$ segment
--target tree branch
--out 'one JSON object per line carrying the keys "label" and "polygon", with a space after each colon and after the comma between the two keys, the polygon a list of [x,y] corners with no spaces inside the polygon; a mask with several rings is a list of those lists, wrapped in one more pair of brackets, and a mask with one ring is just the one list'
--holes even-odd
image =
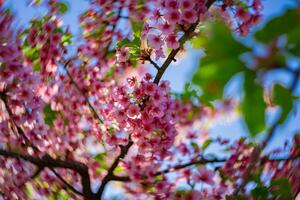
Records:
{"label": "tree branch", "polygon": [[[183,164],[179,164],[174,166],[158,172],[153,175],[155,176],[159,176],[159,175],[171,173],[177,170],[183,169],[194,165],[204,164],[213,163],[223,163],[227,161],[227,159],[223,158],[208,159],[202,158],[201,159],[193,161],[188,162]],[[266,156],[265,157],[261,159],[261,163],[272,162],[277,162],[293,160],[300,159],[300,155],[293,157],[282,157],[270,159]],[[122,182],[126,182],[131,181],[129,176],[121,176],[113,175],[113,179],[111,180]]]}
{"label": "tree branch", "polygon": [[55,169],[51,168],[50,169],[61,182],[67,186],[67,188],[68,188],[75,193],[79,195],[83,196],[83,194],[77,190],[71,185],[57,172],[56,171]]}
{"label": "tree branch", "polygon": [[[94,196],[93,195],[90,185],[90,178],[88,172],[88,167],[82,163],[75,161],[69,161],[57,160],[53,159],[50,155],[46,154],[42,157],[42,159],[35,157],[27,155],[18,154],[17,152],[13,152],[7,151],[3,149],[0,149],[0,155],[2,155],[6,157],[10,157],[18,159],[22,159],[32,163],[33,164],[35,164],[38,168],[38,170],[34,173],[32,177],[36,177],[45,167],[49,167],[51,170],[55,170],[52,168],[58,167],[72,169],[72,170],[77,172],[81,175],[81,179],[83,190],[83,195],[85,199],[89,199]],[[39,151],[37,147],[27,138],[24,132],[21,127],[18,126],[13,119],[13,114],[7,103],[6,96],[5,92],[1,92],[3,93],[0,93],[0,97],[4,103],[4,104],[9,116],[17,130],[18,134],[22,136],[25,140],[26,144],[34,149],[34,150]]]}
{"label": "tree branch", "polygon": [[[185,31],[183,36],[179,39],[179,44],[180,44],[179,48],[175,49],[172,50],[165,61],[159,69],[154,79],[154,83],[158,84],[164,73],[169,66],[174,59],[175,61],[175,57],[180,50],[183,46],[186,41],[191,38],[199,22],[199,19],[197,22],[193,24]],[[206,4],[207,9],[211,8],[209,7],[217,0],[208,0]]]}
{"label": "tree branch", "polygon": [[102,195],[104,191],[105,187],[109,181],[114,180],[115,177],[113,173],[114,173],[114,171],[118,165],[121,159],[123,159],[133,144],[132,140],[131,142],[130,140],[126,146],[121,146],[121,151],[119,155],[114,161],[112,165],[110,167],[106,175],[102,180],[102,182],[96,194],[97,198],[101,199]]}
{"label": "tree branch", "polygon": [[164,73],[171,63],[175,58],[175,57],[180,50],[183,46],[185,42],[189,39],[191,35],[194,31],[196,28],[198,24],[198,22],[195,23],[190,26],[190,27],[179,40],[180,46],[179,48],[175,49],[172,50],[165,61],[159,69],[154,79],[154,83],[158,84]]}
{"label": "tree branch", "polygon": [[37,166],[38,168],[43,169],[47,167],[51,169],[52,168],[62,168],[69,169],[75,171],[79,174],[81,175],[81,181],[83,189],[83,195],[86,200],[90,200],[94,198],[93,194],[90,188],[90,178],[88,172],[88,167],[84,164],[80,162],[76,161],[72,161],[56,159],[53,158],[47,154],[40,158],[29,155],[25,155],[20,153],[10,151],[2,149],[0,149],[0,155],[1,155],[8,158],[21,159],[31,163]]}
{"label": "tree branch", "polygon": [[159,72],[160,68],[157,63],[152,60],[150,56],[146,59],[146,60],[150,62]]}

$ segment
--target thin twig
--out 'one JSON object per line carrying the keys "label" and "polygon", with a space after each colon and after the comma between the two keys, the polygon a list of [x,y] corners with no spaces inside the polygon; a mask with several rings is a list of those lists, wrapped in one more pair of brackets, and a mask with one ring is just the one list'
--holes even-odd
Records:
{"label": "thin twig", "polygon": [[106,184],[110,181],[115,177],[113,173],[114,173],[114,171],[117,167],[118,166],[120,161],[125,157],[130,148],[133,144],[132,140],[131,142],[130,140],[126,146],[121,146],[121,152],[117,158],[115,159],[113,163],[110,167],[106,175],[102,180],[102,182],[96,194],[96,195],[100,200],[104,191]]}
{"label": "thin twig", "polygon": [[54,168],[50,168],[50,169],[55,175],[59,180],[63,182],[63,185],[64,183],[67,187],[68,188],[75,193],[82,196],[83,194],[79,191],[77,190],[71,185],[57,172],[56,171]]}
{"label": "thin twig", "polygon": [[[7,157],[13,157],[11,158],[21,159],[25,160],[34,164],[38,167],[38,169],[36,173],[34,173],[33,177],[37,176],[45,167],[49,167],[51,169],[56,167],[67,168],[77,172],[81,175],[81,180],[83,188],[83,196],[87,199],[91,199],[93,196],[90,185],[90,178],[88,172],[88,168],[85,164],[75,161],[56,160],[51,157],[50,155],[46,154],[41,158],[35,157],[33,156],[20,154],[16,152],[13,152],[2,149],[0,149],[0,155]],[[7,103],[6,97],[5,93],[1,93],[0,97],[4,103],[9,116],[17,130],[18,134],[22,136],[25,140],[26,144],[31,147],[36,151],[39,151],[37,147],[27,138],[22,128],[17,125],[13,119],[13,114]]]}
{"label": "thin twig", "polygon": [[157,63],[152,60],[150,56],[149,57],[148,59],[147,57],[147,61],[149,61],[159,72],[160,68]]}
{"label": "thin twig", "polygon": [[[179,164],[168,168],[158,172],[153,175],[155,176],[159,176],[159,175],[171,173],[175,171],[189,167],[195,165],[213,163],[223,163],[227,161],[227,159],[223,158],[208,159],[202,158],[201,159],[193,161],[188,162],[183,164]],[[272,162],[277,162],[293,160],[300,159],[300,155],[297,156],[285,158],[287,157],[283,157],[269,159],[266,155],[265,157],[261,159],[261,163]],[[113,175],[113,180],[115,181],[126,182],[130,181],[130,177],[126,176],[121,176]]]}
{"label": "thin twig", "polygon": [[196,28],[198,24],[198,22],[197,22],[193,24],[189,27],[189,28],[179,40],[180,47],[176,49],[173,49],[170,53],[165,61],[159,69],[154,79],[154,83],[158,84],[159,82],[166,70],[174,59],[177,54],[183,46],[185,42],[189,39],[191,35],[194,31]]}
{"label": "thin twig", "polygon": [[[180,44],[179,48],[175,49],[172,50],[165,61],[159,69],[154,79],[154,83],[158,84],[164,73],[171,63],[171,62],[175,60],[175,57],[180,50],[183,46],[186,41],[192,36],[197,26],[198,26],[199,20],[197,22],[193,24],[185,31],[183,36],[179,39],[179,44]],[[207,9],[208,8],[217,0],[208,0],[206,4]]]}
{"label": "thin twig", "polygon": [[81,181],[83,189],[83,193],[82,193],[85,199],[88,200],[94,199],[94,195],[91,190],[90,178],[88,172],[88,167],[84,164],[80,162],[76,161],[72,161],[57,159],[52,158],[51,156],[47,154],[42,157],[41,158],[29,155],[25,155],[17,152],[9,151],[4,149],[0,149],[0,155],[9,158],[21,159],[31,163],[35,165],[39,168],[43,169],[47,167],[51,169],[52,168],[64,168],[69,169],[75,171],[79,174],[81,175]]}

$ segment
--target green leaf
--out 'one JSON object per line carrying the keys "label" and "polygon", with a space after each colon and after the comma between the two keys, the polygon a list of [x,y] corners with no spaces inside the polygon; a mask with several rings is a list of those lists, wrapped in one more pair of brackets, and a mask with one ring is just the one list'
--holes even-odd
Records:
{"label": "green leaf", "polygon": [[287,34],[288,38],[288,42],[291,43],[299,43],[300,41],[299,35],[300,33],[300,27],[298,27],[300,26],[296,27],[289,32]]}
{"label": "green leaf", "polygon": [[203,144],[201,148],[203,151],[209,147],[210,145],[210,143],[211,145],[213,141],[211,139],[207,139],[209,140],[206,140]]}
{"label": "green leaf", "polygon": [[202,94],[201,97],[202,103],[208,103],[213,100],[220,99],[223,95],[223,90],[226,84],[233,76],[239,72],[243,71],[245,69],[244,64],[240,59],[241,54],[245,53],[249,49],[234,39],[229,28],[223,24],[217,23],[206,26],[208,27],[204,31],[203,35],[207,35],[206,37],[200,36],[196,39],[199,44],[206,50],[206,55],[201,59],[199,68],[194,75],[192,81],[195,85],[199,85],[202,90]]}
{"label": "green leaf", "polygon": [[134,39],[132,41],[128,39],[127,38],[119,42],[117,42],[117,47],[129,47],[129,51],[130,55],[129,59],[134,67],[137,66],[137,62],[139,55],[140,57],[141,50],[140,52],[141,41],[140,37],[135,35]]}
{"label": "green leaf", "polygon": [[274,193],[274,196],[279,197],[283,199],[293,199],[293,195],[291,191],[291,185],[287,178],[277,178],[279,179],[272,180],[270,185],[272,192],[273,195]]}
{"label": "green leaf", "polygon": [[132,40],[130,40],[126,38],[124,40],[117,42],[117,47],[132,47],[134,50],[135,48],[137,52],[138,50],[141,45],[141,41],[139,37],[134,37],[134,39]]}
{"label": "green leaf", "polygon": [[246,71],[245,75],[244,88],[244,96],[243,100],[241,104],[241,111],[251,136],[255,136],[259,133],[265,129],[265,113],[266,105],[264,101],[263,93],[263,89],[259,84],[255,83],[255,78],[256,76],[255,72],[250,71]]}
{"label": "green leaf", "polygon": [[124,172],[124,169],[121,167],[119,166],[115,168],[114,173],[117,174]]}
{"label": "green leaf", "polygon": [[[294,29],[287,33],[288,41],[289,52],[295,55],[296,56],[300,56],[300,36],[299,38],[300,32],[300,28],[299,23],[300,25],[299,19],[298,21],[298,25],[294,26]],[[299,7],[296,11],[298,15],[299,16],[300,10]]]}
{"label": "green leaf", "polygon": [[39,58],[39,52],[37,48],[32,48],[28,45],[24,45],[23,50],[22,50],[24,55],[32,61],[33,61]]}
{"label": "green leaf", "polygon": [[95,156],[94,159],[98,161],[100,165],[100,168],[103,169],[108,170],[109,167],[105,161],[105,157],[108,155],[104,152],[102,153],[100,153]]}
{"label": "green leaf", "polygon": [[268,43],[272,41],[279,36],[288,33],[300,25],[299,14],[299,8],[295,9],[292,9],[288,10],[281,16],[274,18],[267,23],[260,31],[256,32],[255,37],[258,41],[266,43]]}
{"label": "green leaf", "polygon": [[198,144],[195,142],[191,142],[191,144],[195,151],[198,151],[200,149]]}
{"label": "green leaf", "polygon": [[29,29],[26,29],[17,35],[19,36],[17,37],[21,38],[26,37],[24,36],[28,35],[29,31]]}
{"label": "green leaf", "polygon": [[35,5],[36,4],[39,4],[43,1],[41,0],[34,0]]}
{"label": "green leaf", "polygon": [[299,38],[300,32],[300,26],[297,26],[296,28],[291,31],[287,34],[288,40],[288,51],[296,56],[300,56],[300,36]]}
{"label": "green leaf", "polygon": [[90,33],[87,33],[86,37],[96,39],[100,37],[98,36],[101,36],[106,27],[107,26],[102,25],[104,26],[101,26],[97,29],[94,31]]}
{"label": "green leaf", "polygon": [[132,20],[131,22],[133,34],[134,36],[139,38],[141,37],[141,33],[143,28],[143,23],[144,25],[143,21],[136,21]]}
{"label": "green leaf", "polygon": [[260,185],[258,186],[254,189],[251,191],[251,195],[253,196],[255,200],[263,200],[267,199],[269,192],[268,193],[268,188],[264,186]]}
{"label": "green leaf", "polygon": [[110,134],[114,134],[115,133],[115,129],[113,127],[109,127],[108,130],[109,135]]}
{"label": "green leaf", "polygon": [[287,117],[290,111],[292,110],[293,106],[293,99],[296,97],[293,97],[289,89],[285,88],[284,86],[280,84],[276,84],[273,89],[273,93],[274,103],[279,106],[281,107],[281,113],[279,121],[281,123],[283,123]]}
{"label": "green leaf", "polygon": [[[226,60],[230,58],[238,59],[241,54],[244,53],[249,50],[249,49],[239,42],[234,39],[232,35],[232,31],[224,24],[220,23],[216,23],[208,25],[207,29],[204,30],[204,34],[208,35],[207,36],[204,40],[204,47],[206,54],[206,56],[201,60],[201,64],[205,65],[210,63],[212,62]],[[200,36],[200,38],[202,37],[204,36]]]}
{"label": "green leaf", "polygon": [[68,7],[66,3],[62,2],[56,2],[56,6],[57,6],[59,12],[63,14],[67,12],[68,11]]}
{"label": "green leaf", "polygon": [[57,111],[53,111],[51,108],[50,104],[48,104],[44,107],[43,112],[44,110],[44,119],[45,123],[51,126],[53,126],[53,121],[55,120],[58,113]]}
{"label": "green leaf", "polygon": [[68,194],[64,191],[61,191],[59,192],[57,198],[58,196],[60,200],[69,200],[69,198]]}
{"label": "green leaf", "polygon": [[64,46],[70,45],[72,43],[71,38],[72,40],[72,34],[68,33],[66,33],[62,36],[61,41]]}
{"label": "green leaf", "polygon": [[222,98],[223,94],[223,91],[226,84],[233,76],[242,70],[241,67],[243,65],[239,60],[231,59],[227,59],[229,60],[224,60],[220,62],[216,61],[206,65],[201,65],[198,70],[194,75],[192,81],[194,84],[199,86],[202,90],[201,100],[202,102],[207,104],[211,101]]}
{"label": "green leaf", "polygon": [[41,69],[41,67],[38,59],[34,61],[33,64],[33,70],[34,72],[42,70]]}
{"label": "green leaf", "polygon": [[194,98],[198,99],[199,97],[196,90],[195,89],[191,89],[191,83],[186,83],[184,89],[183,93],[179,94],[179,97],[182,98],[180,99],[184,101],[188,101],[193,98]]}
{"label": "green leaf", "polygon": [[296,56],[300,57],[300,44],[298,44],[294,45],[291,49],[290,47],[289,52],[295,55]]}
{"label": "green leaf", "polygon": [[226,200],[247,200],[247,197],[244,195],[237,195],[233,196],[226,196]]}

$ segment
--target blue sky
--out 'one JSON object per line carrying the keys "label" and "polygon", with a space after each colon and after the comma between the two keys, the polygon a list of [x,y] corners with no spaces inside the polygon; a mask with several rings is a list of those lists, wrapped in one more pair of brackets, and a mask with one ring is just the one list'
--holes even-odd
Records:
{"label": "blue sky", "polygon": [[[193,72],[198,66],[198,61],[201,54],[201,50],[190,49],[186,56],[170,66],[162,78],[170,81],[173,91],[178,92],[182,91],[185,83],[190,81]],[[283,141],[287,139],[291,139],[293,135],[296,132],[300,133],[300,116],[299,112],[300,106],[300,102],[298,101],[295,112],[291,113],[290,114],[288,121],[285,125],[278,128],[272,142],[269,148],[283,144]],[[11,8],[17,15],[18,24],[22,26],[26,25],[33,16],[41,16],[45,12],[44,8],[37,9],[30,7],[26,7],[26,0],[5,0],[5,5]],[[242,120],[238,118],[232,122],[219,124],[210,130],[214,137],[218,135],[228,138],[237,138],[246,133]],[[70,26],[72,33],[79,34],[80,32],[77,16],[84,11],[87,6],[87,0],[79,0],[73,1],[69,0],[69,9],[67,13],[63,18],[64,24]],[[296,4],[296,0],[265,0],[263,3],[263,19],[260,26],[272,17],[278,15],[288,8]],[[276,74],[275,79],[282,82],[289,83],[289,77],[282,73],[283,74]],[[241,41],[248,42],[246,38]],[[299,95],[299,86],[297,92]]]}

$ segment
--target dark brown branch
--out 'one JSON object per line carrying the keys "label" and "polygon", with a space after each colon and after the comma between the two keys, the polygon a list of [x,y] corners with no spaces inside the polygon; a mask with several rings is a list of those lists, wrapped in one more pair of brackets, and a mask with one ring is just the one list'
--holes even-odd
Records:
{"label": "dark brown branch", "polygon": [[35,173],[29,178],[34,179],[39,176],[39,175],[43,170],[43,168],[39,167],[38,168],[35,172]]}
{"label": "dark brown branch", "polygon": [[193,24],[190,27],[179,40],[180,46],[179,48],[172,50],[165,61],[159,69],[154,79],[154,83],[158,84],[164,73],[171,63],[175,58],[175,57],[180,50],[184,44],[190,37],[192,33],[193,33],[197,26],[198,22]]}
{"label": "dark brown branch", "polygon": [[[154,83],[158,84],[164,73],[169,66],[174,59],[175,61],[175,57],[180,50],[183,46],[186,41],[192,37],[195,30],[199,22],[198,20],[197,22],[191,25],[184,33],[184,34],[179,40],[180,47],[172,50],[165,61],[159,69],[154,79]],[[206,7],[208,8],[217,0],[208,0],[207,4],[206,2]]]}
{"label": "dark brown branch", "polygon": [[83,195],[86,200],[89,200],[94,198],[93,194],[90,188],[90,178],[88,172],[88,167],[84,164],[80,162],[76,161],[71,161],[65,160],[55,159],[48,155],[47,154],[40,158],[29,155],[25,155],[20,153],[10,151],[2,149],[0,149],[0,155],[9,158],[21,159],[31,163],[37,166],[38,168],[43,169],[47,167],[51,169],[52,168],[63,168],[72,170],[77,172],[81,177],[81,181],[83,189]]}
{"label": "dark brown branch", "polygon": [[0,98],[3,102],[6,110],[9,116],[10,120],[12,124],[15,128],[17,132],[17,134],[21,136],[24,140],[27,147],[31,147],[33,150],[38,151],[39,151],[37,147],[35,147],[25,134],[21,127],[18,126],[15,121],[13,117],[13,113],[9,106],[7,102],[7,97],[5,91],[0,93]]}
{"label": "dark brown branch", "polygon": [[156,173],[155,176],[157,176],[168,173],[175,171],[173,170],[178,170],[194,165],[201,164],[214,163],[218,163],[222,162],[221,163],[226,161],[226,159],[208,159],[202,158],[198,160],[197,160],[182,164],[177,165],[167,169],[161,171]]}
{"label": "dark brown branch", "polygon": [[[174,166],[158,172],[154,174],[154,176],[158,176],[164,174],[171,173],[177,170],[183,169],[194,165],[213,163],[223,163],[227,161],[227,159],[223,158],[209,159],[201,158],[201,159],[193,161],[188,162],[183,164],[179,164]],[[261,159],[261,163],[263,164],[269,162],[275,162],[288,161],[293,160],[300,159],[300,155],[293,157],[284,157],[274,158],[270,159],[266,156]],[[130,181],[130,178],[127,176],[121,176],[113,175],[113,180],[116,181],[122,182],[126,182]]]}
{"label": "dark brown branch", "polygon": [[147,61],[149,61],[159,72],[160,68],[157,63],[153,61],[150,57],[150,55],[148,59],[147,57]]}
{"label": "dark brown branch", "polygon": [[[90,186],[90,179],[87,166],[82,163],[81,163],[74,161],[73,165],[74,165],[73,169],[69,168],[77,172],[81,175],[83,191],[83,194],[86,199],[88,199],[93,196]],[[31,147],[36,151],[39,151],[37,147],[27,138],[24,132],[21,127],[18,126],[13,119],[13,114],[7,103],[6,96],[5,92],[0,94],[0,96],[3,102],[11,120],[12,120],[13,124],[16,128],[19,135],[20,135],[24,138],[27,145]],[[38,168],[37,172],[33,175],[33,177],[37,176],[45,167],[49,167],[51,170],[55,170],[53,168],[57,167],[55,166],[48,165],[45,163],[40,163],[40,164],[33,162],[35,157],[31,156],[26,156],[19,154],[20,157],[18,159],[20,158],[27,161],[31,162],[31,163],[36,165]],[[8,157],[18,156],[18,153],[10,152],[6,151],[7,154],[5,154],[5,150],[0,150],[0,155],[2,155]],[[49,156],[51,155],[45,154],[43,157],[45,162],[45,159],[49,159],[53,161],[55,160]],[[60,164],[63,164],[64,160],[58,160]],[[29,160],[24,159],[25,157],[29,159]],[[81,169],[78,167],[80,165]],[[77,164],[77,168],[76,170],[76,166]],[[6,156],[9,155],[11,156]],[[13,157],[16,158],[18,157]],[[70,161],[65,161],[68,162]],[[56,166],[59,167],[61,166]]]}
{"label": "dark brown branch", "polygon": [[[161,171],[158,172],[154,174],[154,176],[158,176],[164,174],[170,173],[175,171],[178,170],[183,169],[187,167],[199,164],[216,163],[224,162],[227,160],[225,159],[209,159],[201,158],[201,159],[193,161],[188,162],[183,164],[179,164]],[[114,175],[113,178],[114,181],[126,182],[130,181],[130,178],[127,176],[118,176]]]}
{"label": "dark brown branch", "polygon": [[96,194],[97,198],[101,199],[101,197],[104,191],[105,187],[109,181],[114,180],[115,176],[114,175],[114,171],[119,164],[120,160],[124,158],[127,153],[132,145],[133,145],[133,142],[131,141],[130,140],[126,146],[121,146],[121,151],[119,155],[114,161],[112,165],[110,167],[106,175],[102,180],[102,182]]}

